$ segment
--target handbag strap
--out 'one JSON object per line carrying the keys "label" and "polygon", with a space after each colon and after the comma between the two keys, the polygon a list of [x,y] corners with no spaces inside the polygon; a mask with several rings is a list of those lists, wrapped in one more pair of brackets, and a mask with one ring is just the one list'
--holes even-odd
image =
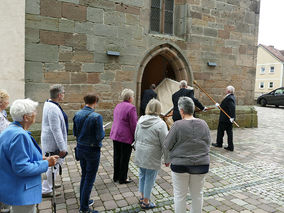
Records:
{"label": "handbag strap", "polygon": [[79,129],[78,127],[78,133],[80,134],[82,128],[85,122],[89,115],[93,113],[94,112],[91,112],[87,114],[84,118],[81,126],[80,127]]}

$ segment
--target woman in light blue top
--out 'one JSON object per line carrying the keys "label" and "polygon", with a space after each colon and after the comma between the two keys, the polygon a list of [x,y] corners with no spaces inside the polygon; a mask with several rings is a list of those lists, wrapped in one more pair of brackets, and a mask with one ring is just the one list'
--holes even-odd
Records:
{"label": "woman in light blue top", "polygon": [[37,143],[27,130],[35,121],[36,115],[36,108],[38,103],[28,99],[21,99],[14,102],[11,107],[10,112],[14,122],[0,134],[0,175],[1,179],[0,184],[0,201],[4,203],[12,206],[13,213],[36,213],[36,204],[40,203],[42,199],[41,192],[41,173],[46,172],[49,166],[54,166],[58,157],[59,156],[53,156],[43,159],[41,150]]}

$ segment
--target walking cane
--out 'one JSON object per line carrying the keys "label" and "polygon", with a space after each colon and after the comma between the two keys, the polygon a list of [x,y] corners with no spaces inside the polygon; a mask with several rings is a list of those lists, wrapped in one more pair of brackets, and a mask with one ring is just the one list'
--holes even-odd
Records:
{"label": "walking cane", "polygon": [[52,203],[53,209],[53,213],[56,213],[56,207],[55,192],[55,169],[56,169],[54,165],[52,168],[52,181],[53,195]]}
{"label": "walking cane", "polygon": [[[217,103],[205,90],[200,87],[198,83],[194,80],[193,83],[197,85],[197,87],[205,93],[209,99],[215,103],[216,106]],[[232,118],[219,106],[221,105],[217,106],[230,120]],[[237,127],[241,127],[234,121],[233,122]]]}

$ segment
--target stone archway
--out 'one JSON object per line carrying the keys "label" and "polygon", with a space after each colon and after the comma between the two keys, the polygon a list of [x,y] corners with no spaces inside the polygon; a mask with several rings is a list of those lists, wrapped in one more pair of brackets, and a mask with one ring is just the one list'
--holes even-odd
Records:
{"label": "stone archway", "polygon": [[[143,80],[145,83],[145,75],[143,79],[144,72],[148,70],[149,66],[154,66],[155,61],[160,60],[160,63],[165,63],[161,67],[164,65],[169,67],[170,72],[170,78],[175,79],[173,80],[179,81],[184,79],[187,80],[188,84],[192,86],[193,80],[193,75],[191,71],[189,62],[182,53],[180,49],[174,45],[169,43],[164,43],[153,48],[146,53],[141,62],[138,71],[137,76],[136,99],[136,105],[139,110],[140,106],[141,94],[148,85],[150,81],[147,82],[146,85],[143,85]],[[159,83],[161,76],[155,78],[157,82],[151,82],[154,83]]]}

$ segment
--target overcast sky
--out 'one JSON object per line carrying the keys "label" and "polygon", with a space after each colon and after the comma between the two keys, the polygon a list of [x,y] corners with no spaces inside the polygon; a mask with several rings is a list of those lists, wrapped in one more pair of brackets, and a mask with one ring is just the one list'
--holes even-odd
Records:
{"label": "overcast sky", "polygon": [[276,48],[282,50],[284,50],[284,0],[261,0],[260,10],[260,14],[259,33],[258,43],[266,45],[272,45]]}

